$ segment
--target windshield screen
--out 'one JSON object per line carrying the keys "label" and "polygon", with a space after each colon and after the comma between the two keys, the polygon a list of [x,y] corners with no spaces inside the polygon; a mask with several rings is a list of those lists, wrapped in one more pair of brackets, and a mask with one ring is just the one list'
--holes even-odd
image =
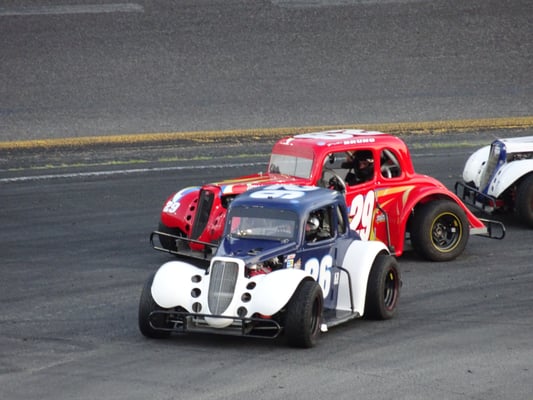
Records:
{"label": "windshield screen", "polygon": [[228,219],[230,237],[253,239],[262,239],[282,241],[286,241],[295,240],[297,232],[297,224],[298,218],[296,213],[290,211],[275,209],[267,209],[256,207],[236,207],[232,209],[231,214]]}
{"label": "windshield screen", "polygon": [[272,173],[287,175],[296,177],[309,179],[310,178],[313,160],[311,159],[290,155],[276,154],[272,154],[271,157],[269,167],[269,172]]}
{"label": "windshield screen", "polygon": [[494,142],[491,146],[489,157],[483,171],[480,182],[480,186],[481,190],[485,189],[488,184],[491,177],[496,167],[498,166],[500,158],[500,154],[505,151],[505,146],[500,142]]}

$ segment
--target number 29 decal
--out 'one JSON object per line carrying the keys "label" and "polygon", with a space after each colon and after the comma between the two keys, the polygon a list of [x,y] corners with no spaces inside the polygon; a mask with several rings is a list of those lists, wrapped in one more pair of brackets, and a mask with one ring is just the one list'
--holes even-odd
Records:
{"label": "number 29 decal", "polygon": [[369,240],[371,232],[373,220],[373,215],[375,204],[375,195],[374,191],[368,191],[366,195],[360,194],[354,197],[351,203],[349,215],[351,220],[350,224],[350,228],[358,232],[362,240]]}

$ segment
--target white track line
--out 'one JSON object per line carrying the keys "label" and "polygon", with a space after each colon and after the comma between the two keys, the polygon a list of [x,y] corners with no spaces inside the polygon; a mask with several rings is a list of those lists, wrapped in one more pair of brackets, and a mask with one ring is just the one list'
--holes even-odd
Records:
{"label": "white track line", "polygon": [[93,14],[104,13],[127,12],[144,12],[143,6],[133,3],[116,3],[112,4],[66,5],[33,6],[31,7],[20,7],[8,8],[0,7],[0,16],[18,16],[41,15],[55,15],[78,14]]}
{"label": "white track line", "polygon": [[246,163],[226,164],[218,166],[184,166],[166,167],[144,168],[103,171],[83,172],[72,173],[52,174],[29,176],[24,176],[8,178],[0,178],[0,183],[4,183],[27,182],[47,180],[72,178],[95,177],[119,175],[123,175],[147,173],[170,171],[174,171],[200,169],[214,169],[238,167],[261,166],[265,166],[264,162],[258,163]]}

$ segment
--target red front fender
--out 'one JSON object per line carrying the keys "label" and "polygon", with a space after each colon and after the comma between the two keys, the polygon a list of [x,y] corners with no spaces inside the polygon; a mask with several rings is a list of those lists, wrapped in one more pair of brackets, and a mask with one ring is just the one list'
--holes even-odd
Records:
{"label": "red front fender", "polygon": [[401,221],[404,231],[406,231],[409,218],[411,216],[411,212],[420,204],[424,204],[439,199],[448,199],[458,204],[465,213],[469,223],[470,234],[474,234],[485,235],[487,232],[487,228],[484,223],[471,212],[458,196],[446,188],[440,187],[426,187],[419,189],[415,187],[411,192],[409,198],[401,215]]}
{"label": "red front fender", "polygon": [[163,206],[160,216],[161,223],[170,228],[177,228],[188,236],[190,235],[197,208],[200,191],[200,187],[187,187],[172,195],[167,199]]}

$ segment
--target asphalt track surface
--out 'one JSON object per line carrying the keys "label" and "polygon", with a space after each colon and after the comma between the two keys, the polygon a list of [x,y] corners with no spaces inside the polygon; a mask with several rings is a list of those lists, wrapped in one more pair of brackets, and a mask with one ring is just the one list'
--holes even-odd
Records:
{"label": "asphalt track surface", "polygon": [[177,188],[264,170],[272,142],[280,135],[322,127],[367,127],[401,134],[411,147],[416,170],[435,176],[452,188],[470,151],[498,136],[532,135],[532,4],[529,0],[499,1],[330,0],[220,1],[81,2],[25,1],[4,1],[0,6],[0,221],[0,398],[9,400],[44,399],[317,399],[531,399],[533,375],[533,276],[531,262],[533,232],[512,217],[506,217],[507,236],[502,242],[472,237],[464,254],[451,263],[427,263],[408,251],[399,259],[404,281],[398,317],[383,323],[355,321],[327,332],[316,348],[304,351],[287,348],[284,343],[217,336],[184,336],[162,341],[145,340],[137,330],[137,306],[141,287],[148,274],[170,258],[149,248],[148,233],[155,228],[163,200]]}
{"label": "asphalt track surface", "polygon": [[163,132],[177,132],[476,119],[483,118],[532,116],[533,90],[531,77],[533,48],[532,5],[531,0],[264,0],[258,1],[236,0],[125,1],[85,0],[3,0],[0,7],[0,141]]}
{"label": "asphalt track surface", "polygon": [[[131,148],[115,154],[134,160],[140,153],[173,154],[173,160],[85,165],[77,162],[87,154],[63,150],[62,158],[68,165],[38,169],[22,167],[2,171],[0,182],[2,278],[0,284],[0,398],[12,400],[47,399],[231,399],[242,398],[275,399],[359,398],[372,399],[530,399],[532,378],[533,274],[531,267],[531,245],[533,233],[513,217],[503,218],[508,230],[504,241],[472,237],[463,255],[449,263],[426,263],[408,250],[399,260],[404,279],[398,316],[387,322],[354,321],[326,332],[314,349],[305,350],[289,349],[282,340],[268,341],[219,336],[193,335],[158,341],[144,339],[137,329],[137,308],[142,284],[149,274],[172,257],[149,248],[148,233],[155,228],[162,203],[171,192],[188,185],[219,180],[265,169],[271,142],[256,140],[244,144],[224,143],[163,147],[151,150]],[[516,130],[403,136],[411,148],[416,169],[453,185],[469,152],[497,136],[532,135],[532,130]],[[200,154],[218,156],[210,159],[198,159]]]}

